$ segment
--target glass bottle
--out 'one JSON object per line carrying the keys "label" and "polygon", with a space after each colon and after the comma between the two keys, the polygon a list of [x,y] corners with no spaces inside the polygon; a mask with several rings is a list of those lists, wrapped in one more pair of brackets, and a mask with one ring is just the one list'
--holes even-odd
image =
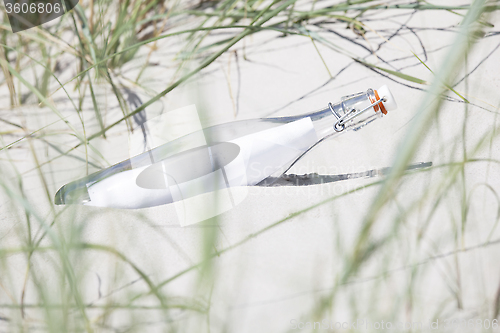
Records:
{"label": "glass bottle", "polygon": [[150,207],[179,201],[205,193],[232,187],[257,185],[270,177],[275,177],[284,173],[299,159],[311,149],[321,142],[349,130],[358,130],[376,119],[397,108],[396,102],[386,85],[376,90],[370,89],[366,91],[342,97],[341,101],[318,111],[302,115],[237,121],[214,126],[184,136],[85,177],[62,186],[55,195],[55,205],[74,204],[132,209]]}

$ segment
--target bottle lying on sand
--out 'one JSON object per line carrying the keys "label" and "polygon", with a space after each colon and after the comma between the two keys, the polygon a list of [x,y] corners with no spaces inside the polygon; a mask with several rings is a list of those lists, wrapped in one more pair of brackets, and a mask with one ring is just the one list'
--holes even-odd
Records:
{"label": "bottle lying on sand", "polygon": [[237,121],[210,127],[184,136],[85,177],[62,186],[55,195],[55,205],[78,204],[93,206],[132,209],[150,207],[179,201],[202,194],[233,187],[252,186],[281,175],[313,147],[328,138],[334,137],[349,130],[358,130],[378,118],[397,108],[394,98],[386,85],[376,90],[370,89],[366,91],[343,97],[340,102],[334,104],[330,103],[322,110],[298,116],[267,118]]}

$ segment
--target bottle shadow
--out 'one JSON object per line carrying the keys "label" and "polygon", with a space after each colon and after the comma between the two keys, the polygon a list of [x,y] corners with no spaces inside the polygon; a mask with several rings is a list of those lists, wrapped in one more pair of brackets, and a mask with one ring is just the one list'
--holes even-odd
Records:
{"label": "bottle shadow", "polygon": [[[391,167],[384,167],[386,168],[368,170],[363,172],[332,175],[321,175],[314,173],[301,175],[291,174],[284,174],[279,177],[268,177],[255,186],[269,187],[290,186],[305,186],[316,185],[358,178],[371,178],[379,176],[383,176],[389,174],[391,170]],[[415,164],[409,165],[406,170],[413,170],[431,167],[433,162],[422,162]]]}

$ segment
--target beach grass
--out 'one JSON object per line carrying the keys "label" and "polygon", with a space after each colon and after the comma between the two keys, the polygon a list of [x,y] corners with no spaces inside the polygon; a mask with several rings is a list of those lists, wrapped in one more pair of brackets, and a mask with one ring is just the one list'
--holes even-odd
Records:
{"label": "beach grass", "polygon": [[[303,311],[304,318],[325,319],[340,306],[349,306],[353,317],[364,305],[354,299],[355,290],[343,288],[358,280],[375,259],[389,264],[403,234],[413,244],[408,250],[404,292],[398,294],[388,308],[372,308],[371,316],[396,317],[421,306],[415,293],[427,283],[424,277],[428,264],[439,260],[431,255],[422,261],[415,254],[427,245],[427,235],[436,223],[435,213],[443,210],[455,247],[443,256],[451,259],[476,248],[488,248],[498,244],[500,209],[480,244],[469,244],[464,240],[465,230],[476,228],[477,220],[470,217],[471,206],[478,190],[467,185],[467,169],[477,164],[498,168],[498,105],[487,104],[486,111],[494,114],[494,123],[471,142],[468,126],[477,114],[466,89],[456,87],[458,67],[467,67],[467,58],[496,22],[489,20],[500,7],[500,1],[477,0],[465,5],[434,6],[431,1],[397,1],[353,0],[347,1],[255,0],[186,1],[84,0],[72,11],[52,23],[15,34],[11,33],[5,16],[0,28],[1,101],[0,132],[0,186],[2,193],[2,233],[0,237],[0,328],[5,331],[91,332],[124,331],[212,332],[224,329],[224,317],[211,322],[212,291],[218,279],[216,260],[283,226],[303,218],[323,207],[331,206],[362,191],[374,191],[373,199],[360,224],[361,228],[350,246],[340,251],[337,264],[342,268],[328,291],[312,295],[313,305]],[[59,163],[70,157],[87,174],[111,164],[100,150],[99,140],[111,140],[118,130],[132,132],[136,125],[134,117],[186,83],[195,80],[206,70],[217,70],[215,63],[249,38],[262,33],[273,33],[282,38],[298,37],[313,43],[332,81],[336,75],[327,67],[318,45],[386,77],[425,91],[416,117],[406,126],[389,175],[301,209],[231,242],[230,246],[219,246],[219,239],[225,237],[217,217],[203,223],[198,257],[182,270],[158,277],[151,262],[130,256],[112,242],[89,242],[85,224],[96,217],[96,211],[84,212],[80,206],[54,206],[55,180]],[[360,55],[325,38],[326,24],[333,21],[363,38],[377,36],[366,19],[388,10],[401,13],[427,11],[461,16],[461,24],[453,29],[454,37],[439,68],[432,68],[421,55],[409,52],[428,79]],[[440,111],[449,99],[457,101],[463,124],[454,146],[443,142],[435,147],[450,156],[448,160],[423,170],[408,172],[407,168],[422,147],[423,138],[431,131],[439,131]],[[445,274],[449,282],[450,297],[436,300],[443,305],[432,315],[452,317],[464,310],[460,262],[457,258],[454,267],[446,267]],[[169,61],[168,83],[157,92],[145,78],[153,59],[161,58],[162,44],[172,40],[175,45],[173,60]],[[93,302],[87,294],[97,278],[88,269],[94,258],[105,261],[109,275],[105,291]],[[499,288],[496,296],[486,293],[478,318],[498,319],[500,304]],[[398,195],[413,176],[431,185],[407,202]],[[481,189],[500,204],[497,179],[486,172]],[[372,279],[380,284],[391,283],[390,265],[381,263]],[[176,295],[170,286],[192,276],[190,297]],[[39,109],[51,115],[53,122],[39,127],[27,108]],[[132,211],[128,217],[145,229],[154,224],[141,211]],[[130,93],[148,97],[142,103],[134,105],[129,102]],[[420,225],[408,231],[407,220],[416,216]],[[377,224],[388,225],[383,235],[374,236]],[[378,297],[376,287],[363,301]],[[135,276],[137,280],[126,282],[121,275]],[[117,105],[119,112],[111,112],[107,103]],[[126,68],[138,67],[132,76]],[[352,38],[348,43],[360,43]],[[152,322],[160,324],[150,329]]]}

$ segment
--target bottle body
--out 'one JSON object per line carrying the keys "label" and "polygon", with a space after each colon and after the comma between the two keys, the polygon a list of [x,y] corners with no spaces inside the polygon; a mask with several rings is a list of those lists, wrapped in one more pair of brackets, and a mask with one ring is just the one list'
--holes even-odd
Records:
{"label": "bottle body", "polygon": [[[371,89],[365,92],[344,97],[341,101],[316,112],[292,117],[267,118],[239,121],[214,126],[187,135],[64,186],[57,192],[55,203],[60,204],[76,203],[94,206],[122,208],[144,208],[179,201],[205,193],[232,187],[255,185],[271,176],[275,177],[280,175],[309,150],[319,142],[349,129],[356,130],[380,116],[382,112],[375,112],[373,101],[374,95]],[[363,110],[363,117],[353,117],[359,110]]]}

